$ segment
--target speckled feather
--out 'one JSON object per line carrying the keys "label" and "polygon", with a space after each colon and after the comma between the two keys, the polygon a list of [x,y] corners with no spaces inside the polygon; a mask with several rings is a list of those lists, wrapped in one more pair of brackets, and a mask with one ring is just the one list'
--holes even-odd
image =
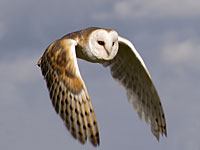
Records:
{"label": "speckled feather", "polygon": [[167,136],[167,131],[165,117],[159,97],[151,78],[150,74],[145,65],[142,59],[130,41],[119,36],[115,30],[95,27],[91,27],[70,33],[60,39],[53,42],[46,50],[38,62],[38,65],[41,67],[42,73],[46,81],[52,103],[56,111],[64,121],[66,126],[73,137],[77,139],[83,144],[85,143],[88,137],[94,146],[99,145],[100,141],[98,127],[94,111],[85,85],[81,77],[77,63],[77,58],[79,58],[94,63],[99,63],[110,67],[113,78],[117,80],[124,86],[127,93],[128,99],[138,113],[139,117],[143,119],[151,125],[151,131],[159,141],[160,134]]}
{"label": "speckled feather", "polygon": [[106,63],[106,66],[110,66],[112,75],[117,81],[125,87],[129,101],[137,112],[140,118],[144,119],[147,123],[150,123],[152,132],[159,141],[159,134],[163,135],[163,134],[167,135],[165,116],[163,110],[159,97],[155,88],[153,84],[150,76],[148,72],[142,64],[133,52],[128,45],[124,44],[125,43],[120,42],[120,46],[117,54],[115,58],[109,62]]}
{"label": "speckled feather", "polygon": [[65,38],[58,40],[54,42],[48,47],[43,55],[37,64],[41,67],[42,73],[46,81],[52,103],[56,111],[61,117],[65,123],[66,127],[74,138],[79,140],[83,145],[89,137],[91,143],[95,146],[99,145],[100,140],[99,139],[99,134],[98,127],[91,101],[84,83],[80,75],[75,72],[79,72],[76,67],[74,62],[78,60],[72,56],[72,49],[70,49],[70,42],[65,36]]}

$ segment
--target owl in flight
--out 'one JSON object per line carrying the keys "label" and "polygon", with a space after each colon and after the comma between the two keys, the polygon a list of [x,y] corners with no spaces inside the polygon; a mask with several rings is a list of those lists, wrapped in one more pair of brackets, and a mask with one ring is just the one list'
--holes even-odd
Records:
{"label": "owl in flight", "polygon": [[94,63],[98,63],[110,68],[112,76],[115,79],[125,88],[129,102],[131,103],[141,119],[143,119],[150,124],[153,135],[159,140],[160,135],[167,135],[165,116],[163,110],[159,97],[154,85],[153,85],[151,77],[141,57],[134,47],[132,43],[126,39],[118,35],[116,31],[111,29],[92,27],[75,32],[70,33],[59,39],[51,43],[47,48],[38,62],[38,66],[40,67],[48,88],[51,101],[56,111],[61,117],[72,136],[83,144],[89,139],[94,146],[100,145],[100,141],[98,125],[92,103],[85,84],[81,76],[77,62],[77,58],[79,58]]}

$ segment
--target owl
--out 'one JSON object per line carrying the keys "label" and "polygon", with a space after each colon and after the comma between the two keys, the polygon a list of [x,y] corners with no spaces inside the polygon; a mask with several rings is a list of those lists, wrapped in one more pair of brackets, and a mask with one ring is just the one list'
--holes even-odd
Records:
{"label": "owl", "polygon": [[167,133],[165,117],[161,103],[149,72],[144,62],[132,43],[128,40],[118,35],[118,34],[115,30],[106,28],[90,27],[89,28],[83,29],[79,31],[70,33],[57,40],[53,41],[47,48],[39,60],[38,65],[41,69],[42,75],[46,81],[51,101],[56,111],[63,120],[66,127],[74,138],[81,142],[82,144],[86,143],[87,139],[95,146],[100,145],[100,137],[98,125],[93,106],[92,105],[90,97],[83,79],[82,79],[77,62],[77,58],[79,58],[94,63],[101,64],[105,67],[110,67],[112,77],[116,80],[125,88],[130,105],[131,103],[141,119],[145,120],[150,126],[153,134],[159,141],[159,136],[163,135],[167,136]]}

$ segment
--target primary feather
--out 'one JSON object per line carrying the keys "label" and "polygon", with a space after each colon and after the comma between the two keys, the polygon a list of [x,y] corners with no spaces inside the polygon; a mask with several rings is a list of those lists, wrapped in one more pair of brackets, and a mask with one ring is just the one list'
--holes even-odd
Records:
{"label": "primary feather", "polygon": [[154,86],[150,75],[142,59],[132,44],[127,40],[123,38],[119,37],[119,49],[117,54],[114,59],[107,63],[107,67],[109,65],[111,70],[112,76],[117,80],[125,87],[127,94],[129,102],[134,106],[134,108],[137,112],[140,118],[144,119],[147,123],[150,123],[152,132],[159,141],[159,134],[163,135],[163,134],[167,135],[166,125],[164,112],[161,104],[160,99]]}
{"label": "primary feather", "polygon": [[73,136],[73,137],[78,139],[81,143],[85,143],[88,137],[91,142],[95,146],[99,144],[99,133],[96,119],[92,105],[87,90],[83,81],[80,75],[76,60],[75,53],[75,47],[76,41],[69,39],[61,39],[54,42],[48,47],[43,55],[40,60],[39,64],[41,68],[44,77],[46,81],[52,103],[56,111],[61,117],[64,121],[66,126]]}

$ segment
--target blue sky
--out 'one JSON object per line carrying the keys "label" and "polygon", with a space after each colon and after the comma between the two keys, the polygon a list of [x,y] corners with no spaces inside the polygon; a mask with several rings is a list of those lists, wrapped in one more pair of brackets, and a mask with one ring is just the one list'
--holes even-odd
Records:
{"label": "blue sky", "polygon": [[0,149],[7,150],[13,149],[20,150],[49,149],[47,150],[60,149],[94,149],[89,142],[83,146],[73,139],[64,126],[62,121],[55,112],[50,102],[47,89],[39,68],[36,66],[36,62],[50,42],[70,32],[91,26],[96,26],[113,28],[117,30],[121,36],[125,37],[132,41],[144,60],[152,76],[154,83],[158,90],[166,115],[168,134],[168,138],[162,137],[158,143],[151,133],[149,126],[139,119],[137,115],[128,103],[124,89],[116,82],[112,79],[108,69],[103,68],[101,65],[91,64],[84,61],[79,61],[80,69],[90,94],[99,124],[101,141],[100,145],[97,149],[102,150],[117,149],[138,149],[142,150],[149,149],[178,150],[200,150],[200,136],[199,132],[200,126],[200,91],[200,82],[199,78],[200,74],[200,32],[199,28],[200,24],[200,2],[195,0],[176,0],[172,1],[164,0],[156,0],[152,1],[144,0],[126,0],[122,1],[118,0],[104,0],[98,1],[86,0],[82,1],[28,0],[0,0],[0,7],[0,90]]}

